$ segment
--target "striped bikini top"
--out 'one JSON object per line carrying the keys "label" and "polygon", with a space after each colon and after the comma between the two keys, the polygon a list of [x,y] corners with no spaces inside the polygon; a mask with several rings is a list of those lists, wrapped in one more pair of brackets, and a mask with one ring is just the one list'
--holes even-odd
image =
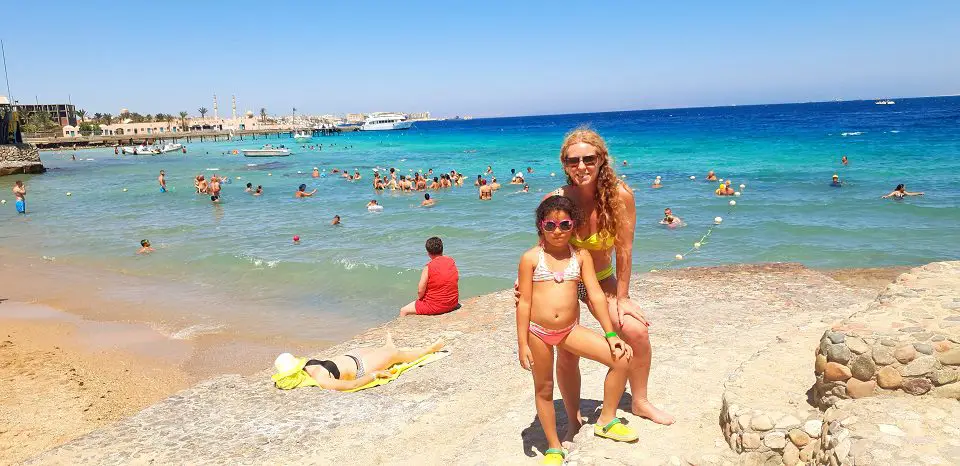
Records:
{"label": "striped bikini top", "polygon": [[554,281],[558,283],[565,281],[580,281],[580,265],[576,255],[576,251],[570,246],[571,257],[567,266],[563,271],[557,272],[550,271],[546,263],[543,248],[541,247],[539,253],[539,260],[532,277],[534,282]]}

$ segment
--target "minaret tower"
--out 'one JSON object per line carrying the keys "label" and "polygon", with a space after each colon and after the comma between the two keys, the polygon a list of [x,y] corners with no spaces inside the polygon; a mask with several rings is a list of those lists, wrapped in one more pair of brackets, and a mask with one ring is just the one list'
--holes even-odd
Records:
{"label": "minaret tower", "polygon": [[217,120],[219,119],[218,114],[218,102],[216,94],[215,95],[214,93],[213,98],[214,119]]}
{"label": "minaret tower", "polygon": [[232,117],[235,121],[236,117],[236,102],[235,95],[232,95]]}

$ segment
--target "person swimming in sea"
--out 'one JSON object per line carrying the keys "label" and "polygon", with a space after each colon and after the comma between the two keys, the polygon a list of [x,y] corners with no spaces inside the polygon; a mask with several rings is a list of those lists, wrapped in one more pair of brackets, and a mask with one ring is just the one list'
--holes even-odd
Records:
{"label": "person swimming in sea", "polygon": [[252,195],[255,196],[260,196],[263,194],[263,190],[261,185],[258,185],[255,191],[254,191]]}
{"label": "person swimming in sea", "polygon": [[424,199],[421,203],[422,208],[423,207],[431,207],[435,205],[435,199],[432,199],[429,193],[425,193],[424,195]]}
{"label": "person swimming in sea", "polygon": [[663,186],[661,182],[661,177],[657,176],[651,186],[651,188],[656,189],[662,188]]}
{"label": "person swimming in sea", "polygon": [[310,175],[314,178],[319,178],[320,176],[319,170],[318,167],[313,167],[312,175]]}
{"label": "person swimming in sea", "polygon": [[334,216],[331,222],[331,225],[341,225],[341,219],[339,215],[334,215]]}
{"label": "person swimming in sea", "polygon": [[911,196],[922,196],[925,194],[922,192],[909,192],[905,190],[905,184],[898,184],[894,190],[888,194],[881,197],[882,199],[889,198],[893,198],[901,201],[904,197]]}
{"label": "person swimming in sea", "polygon": [[667,226],[669,228],[675,228],[683,226],[682,220],[678,217],[674,216],[671,208],[664,208],[664,218],[660,220],[660,224]]}
{"label": "person swimming in sea", "polygon": [[713,170],[709,170],[707,175],[706,178],[707,181],[717,181],[718,178],[717,177]]}
{"label": "person swimming in sea", "polygon": [[834,187],[842,187],[842,183],[839,179],[839,176],[835,173],[832,177],[831,185],[829,186]]}
{"label": "person swimming in sea", "polygon": [[140,243],[141,247],[137,252],[137,254],[148,254],[155,251],[155,249],[151,247],[151,244],[149,240],[145,239],[143,239]]}
{"label": "person swimming in sea", "polygon": [[302,184],[298,187],[298,191],[294,194],[296,198],[301,198],[310,197],[314,195],[317,191],[316,187],[312,192],[307,193],[305,190],[306,190],[306,184]]}
{"label": "person swimming in sea", "polygon": [[841,159],[841,161],[842,165],[847,166],[848,164],[848,159],[846,155],[843,155]]}

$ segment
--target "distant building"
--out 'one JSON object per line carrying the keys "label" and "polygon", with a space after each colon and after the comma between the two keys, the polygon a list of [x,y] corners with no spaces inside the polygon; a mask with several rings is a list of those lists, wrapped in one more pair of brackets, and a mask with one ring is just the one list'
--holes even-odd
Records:
{"label": "distant building", "polygon": [[408,119],[415,120],[426,120],[431,118],[430,113],[431,112],[420,112],[418,113],[413,113],[407,114]]}
{"label": "distant building", "polygon": [[350,113],[346,115],[346,121],[349,123],[362,123],[365,121],[366,117],[363,113]]}
{"label": "distant building", "polygon": [[[168,136],[172,134],[181,132],[179,125],[179,120],[176,119],[170,122],[145,122],[139,123],[125,122],[99,126],[102,135],[107,136],[118,136],[123,135],[130,136],[135,135]],[[79,128],[71,125],[63,128],[64,137],[73,137],[80,136]]]}
{"label": "distant building", "polygon": [[73,104],[51,104],[27,105],[17,103],[18,111],[22,118],[28,118],[31,114],[39,112],[48,114],[50,118],[62,127],[68,125],[73,126],[77,126],[76,108]]}

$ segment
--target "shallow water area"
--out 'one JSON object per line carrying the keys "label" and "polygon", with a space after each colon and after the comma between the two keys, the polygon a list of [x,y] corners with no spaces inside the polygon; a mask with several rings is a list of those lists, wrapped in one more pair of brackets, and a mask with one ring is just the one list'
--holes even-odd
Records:
{"label": "shallow water area", "polygon": [[[461,295],[464,298],[511,286],[520,254],[536,242],[532,212],[543,195],[564,183],[558,152],[565,131],[587,123],[604,135],[615,158],[617,172],[637,191],[637,237],[634,251],[634,271],[787,260],[817,268],[878,267],[960,258],[960,98],[898,99],[895,106],[875,106],[871,101],[421,122],[404,132],[351,133],[298,144],[290,138],[187,144],[188,154],[114,156],[112,148],[42,153],[47,174],[27,176],[28,216],[16,216],[10,192],[14,177],[0,178],[0,247],[78,268],[100,269],[142,280],[143,287],[104,287],[103,294],[132,301],[209,302],[199,313],[186,312],[185,324],[169,332],[210,333],[229,331],[233,319],[265,331],[336,339],[395,317],[399,307],[414,299],[421,268],[426,261],[423,241],[433,235],[441,236],[461,271]],[[373,168],[395,167],[401,175],[432,168],[439,174],[454,169],[467,175],[466,186],[430,194],[438,200],[431,210],[418,207],[423,194],[373,193]],[[193,176],[218,174],[229,176],[220,204],[193,193]],[[490,202],[478,202],[472,182],[489,164],[503,185]],[[256,159],[231,154],[267,143],[294,148],[290,158]],[[739,197],[714,197],[715,184],[702,181],[708,170],[746,186]],[[900,182],[927,195],[899,201],[878,199]],[[671,230],[657,223],[669,206],[687,225]],[[524,172],[531,193],[518,193],[521,186],[509,184],[510,168]],[[318,193],[312,199],[294,199],[294,191],[301,182]],[[350,183],[331,171],[357,169],[364,178]],[[135,256],[140,239],[150,239],[157,252]],[[166,170],[168,193],[159,193],[156,176]],[[264,186],[264,196],[250,197],[243,185]],[[367,212],[365,203],[376,197],[385,209]],[[828,186],[834,172],[845,182],[841,189]],[[341,215],[342,226],[330,226],[332,215]],[[710,234],[697,251],[692,248],[709,230]],[[649,188],[657,175],[665,187]],[[840,155],[848,155],[851,164],[842,167]],[[326,175],[310,177],[313,166]],[[204,316],[187,325],[191,314]]]}

